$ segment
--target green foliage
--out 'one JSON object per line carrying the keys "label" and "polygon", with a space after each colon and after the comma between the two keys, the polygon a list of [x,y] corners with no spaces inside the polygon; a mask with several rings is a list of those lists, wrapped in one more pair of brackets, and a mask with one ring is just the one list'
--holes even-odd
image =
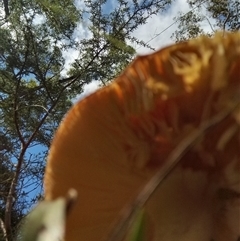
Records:
{"label": "green foliage", "polygon": [[[172,0],[153,0],[131,1],[117,0],[115,7],[111,6],[110,1],[85,0],[81,2],[81,7],[77,8],[72,0],[5,0],[0,2],[0,119],[0,185],[1,189],[0,204],[0,232],[4,239],[12,240],[21,219],[33,204],[41,198],[42,182],[47,151],[54,133],[64,115],[72,104],[72,99],[82,92],[84,85],[94,80],[99,80],[106,84],[122,71],[135,55],[135,51],[129,43],[140,43],[143,47],[148,45],[132,36],[132,32],[147,21],[152,15],[165,10]],[[78,56],[67,70],[63,54],[73,50],[78,51]],[[79,25],[83,26],[89,34],[80,36],[77,30]],[[68,76],[63,75],[63,70]]]}
{"label": "green foliage", "polygon": [[[127,64],[132,60],[135,55],[135,50],[127,43],[139,43],[144,46],[146,44],[137,40],[130,34],[141,25],[145,23],[149,17],[164,9],[172,2],[168,0],[162,1],[134,1],[131,3],[128,1],[119,0],[115,2],[117,6],[111,11],[104,11],[104,5],[108,1],[86,0],[86,9],[83,13],[90,19],[89,29],[91,32],[91,38],[81,40],[78,48],[80,57],[74,62],[69,72],[69,75],[77,76],[87,83],[91,82],[93,80],[100,80],[104,86],[106,84],[118,75]],[[80,89],[76,87],[78,93]]]}
{"label": "green foliage", "polygon": [[[188,0],[189,5],[191,9],[188,13],[181,13],[174,19],[178,21],[178,30],[171,36],[177,42],[182,41],[199,36],[199,35],[204,34],[211,36],[215,32],[220,30],[223,31],[236,31],[240,29],[240,21],[239,17],[240,7],[240,2],[237,0],[211,0],[207,1],[197,0]],[[203,26],[203,22],[207,23],[212,31],[205,32]]]}
{"label": "green foliage", "polygon": [[[145,24],[151,16],[167,9],[171,5],[172,0],[135,0],[131,1],[121,0],[116,0],[113,7],[108,0],[89,0],[81,1],[81,7],[77,8],[72,0],[10,0],[0,1],[0,116],[0,232],[2,236],[1,240],[6,240],[6,234],[9,241],[13,239],[16,230],[22,217],[26,214],[32,205],[41,198],[42,182],[47,152],[54,133],[64,115],[72,104],[72,99],[82,92],[84,85],[94,80],[101,81],[103,86],[119,74],[135,56],[135,50],[132,46],[137,43],[143,46],[149,46],[144,42],[131,35],[139,26]],[[179,42],[203,33],[202,22],[206,20],[212,29],[209,35],[218,29],[232,31],[240,29],[239,12],[240,4],[238,0],[211,1],[189,0],[188,2],[193,11],[186,14],[181,13],[176,19],[179,23],[179,27],[172,37]],[[68,68],[65,64],[64,53],[73,50],[78,53],[76,58]],[[83,25],[87,33],[79,34],[78,29],[79,25]],[[140,225],[137,232],[143,230]],[[136,234],[133,240],[138,240]],[[209,19],[215,19],[214,23]],[[141,218],[138,224],[142,224]],[[67,77],[62,73],[67,73]]]}
{"label": "green foliage", "polygon": [[17,236],[17,240],[22,241],[56,241],[63,240],[65,232],[65,224],[66,218],[68,214],[75,202],[77,198],[77,191],[71,188],[66,195],[66,197],[61,197],[53,201],[42,201],[25,217],[21,223],[21,228],[20,228]]}
{"label": "green foliage", "polygon": [[[210,17],[214,18],[216,21],[216,28],[218,28],[225,31],[235,31],[240,29],[240,21],[239,16],[240,6],[240,2],[237,0],[220,0],[222,1],[216,0],[209,0],[211,1],[207,1],[204,5],[202,4],[203,9],[205,7]],[[189,2],[190,6],[194,7],[195,6],[200,4],[202,2],[199,0],[190,0]]]}
{"label": "green foliage", "polygon": [[175,32],[172,36],[174,36],[177,42],[187,40],[191,38],[195,38],[201,34],[203,34],[203,31],[200,24],[203,19],[203,16],[194,12],[191,11],[186,14],[182,14],[178,17],[177,17],[173,20],[177,20],[182,24],[179,24],[179,30]]}
{"label": "green foliage", "polygon": [[65,221],[66,203],[63,198],[60,198],[52,202],[48,201],[43,201],[29,213],[23,222],[22,226],[21,231],[18,235],[20,237],[19,240],[24,241],[50,241],[48,240],[55,241],[62,240],[63,238],[65,226]]}

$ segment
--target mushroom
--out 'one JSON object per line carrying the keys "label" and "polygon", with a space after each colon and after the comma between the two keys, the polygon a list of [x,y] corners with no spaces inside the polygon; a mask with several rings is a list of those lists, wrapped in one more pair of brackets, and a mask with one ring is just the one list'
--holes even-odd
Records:
{"label": "mushroom", "polygon": [[114,227],[121,218],[123,208],[134,202],[137,196],[154,175],[165,168],[173,151],[190,138],[191,134],[200,129],[214,118],[222,113],[228,112],[228,114],[202,133],[185,153],[179,153],[182,157],[177,164],[157,187],[143,206],[146,217],[143,240],[152,241],[190,241],[237,241],[240,235],[240,74],[240,33],[218,33],[211,38],[203,36],[199,38],[167,47],[150,55],[137,57],[130,66],[126,68],[119,77],[110,84],[75,104],[68,113],[58,128],[50,149],[45,174],[45,200],[52,200],[65,195],[70,188],[76,189],[79,197],[68,218],[66,230],[66,241],[106,241]]}

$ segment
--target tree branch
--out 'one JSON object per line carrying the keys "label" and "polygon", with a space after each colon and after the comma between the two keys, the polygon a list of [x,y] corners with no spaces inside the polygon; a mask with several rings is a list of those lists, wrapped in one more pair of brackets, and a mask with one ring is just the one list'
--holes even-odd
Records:
{"label": "tree branch", "polygon": [[7,234],[6,230],[5,225],[2,219],[0,217],[0,225],[3,235],[3,237],[4,241],[8,241]]}
{"label": "tree branch", "polygon": [[5,19],[7,19],[9,17],[10,13],[9,9],[9,5],[8,2],[9,4],[8,0],[3,0],[4,9],[5,13]]}
{"label": "tree branch", "polygon": [[229,12],[223,24],[223,36],[226,30],[226,26],[228,19],[229,21],[230,16],[230,12]]}
{"label": "tree branch", "polygon": [[[58,96],[55,100],[51,107],[48,110],[40,121],[36,128],[30,137],[26,142],[22,142],[22,146],[21,150],[16,167],[16,169],[13,178],[11,182],[10,188],[7,196],[5,212],[5,221],[6,233],[9,234],[11,233],[11,212],[13,204],[13,196],[14,198],[16,188],[24,159],[24,155],[25,155],[27,149],[37,134],[37,133],[43,124],[46,119],[56,106],[58,103],[63,93],[75,80],[74,78],[74,80],[63,87]],[[17,128],[19,128],[18,126],[17,124]]]}

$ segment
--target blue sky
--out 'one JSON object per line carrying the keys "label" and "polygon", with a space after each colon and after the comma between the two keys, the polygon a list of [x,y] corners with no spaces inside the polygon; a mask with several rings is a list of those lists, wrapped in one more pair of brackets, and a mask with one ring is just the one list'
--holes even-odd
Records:
{"label": "blue sky", "polygon": [[[135,37],[141,41],[142,40],[146,42],[153,48],[157,50],[173,43],[173,40],[169,37],[177,30],[178,24],[174,19],[178,14],[179,12],[186,13],[190,10],[186,0],[175,0],[174,2],[166,12],[155,15],[148,19],[147,23],[141,26],[135,31],[131,35]],[[91,33],[87,29],[89,23],[88,19],[85,19],[79,23],[74,33],[74,38],[79,40],[91,37]],[[79,53],[73,49],[63,52],[63,56],[66,62],[64,71],[62,73],[63,77],[66,74],[70,66],[78,56]],[[77,99],[81,99],[98,89],[100,83],[94,80],[91,84],[85,85],[83,93],[79,95]],[[132,46],[136,49],[138,55],[147,54],[151,53],[152,51],[148,49],[137,45]],[[27,157],[30,157],[32,153],[44,152],[45,148],[38,146],[28,149]],[[113,8],[115,4],[116,0],[108,0],[105,6],[105,12],[109,8]],[[212,32],[211,27],[206,19],[203,23],[202,28],[207,32]],[[84,2],[81,0],[75,0],[76,6],[81,9],[85,8]],[[36,16],[36,23],[39,24],[44,21],[44,17],[40,16]],[[38,193],[42,187],[38,187],[34,192]],[[27,191],[31,190],[32,186],[30,186],[25,190]],[[26,182],[30,182],[32,180],[26,180]],[[212,20],[210,19],[210,20],[212,24]],[[35,195],[32,193],[33,197]]]}
{"label": "blue sky", "polygon": [[[173,43],[173,40],[169,37],[177,30],[178,24],[173,18],[177,16],[179,12],[186,13],[190,10],[187,0],[175,0],[168,10],[168,11],[154,15],[148,19],[147,23],[141,26],[135,31],[131,35],[135,37],[148,43],[152,47],[157,50]],[[79,23],[75,31],[74,36],[77,39],[87,38],[91,36],[91,33],[87,29],[88,24],[88,20],[86,18],[83,22]],[[67,70],[72,62],[78,57],[78,52],[72,49],[72,50],[64,52],[63,55],[66,61],[65,69],[61,74],[66,75]],[[97,80],[92,82],[84,87],[84,92],[77,97],[77,99],[81,99],[98,89],[100,84]],[[136,50],[138,55],[148,54],[153,52],[147,48],[141,46],[135,45],[133,46]],[[212,32],[211,27],[206,19],[202,24],[202,28],[207,32]],[[85,8],[83,1],[79,0],[75,0],[76,6],[81,9]],[[114,7],[115,1],[113,0],[108,0],[106,4],[105,3],[105,8],[109,7],[110,8]],[[213,19],[208,19],[212,23],[213,23]]]}

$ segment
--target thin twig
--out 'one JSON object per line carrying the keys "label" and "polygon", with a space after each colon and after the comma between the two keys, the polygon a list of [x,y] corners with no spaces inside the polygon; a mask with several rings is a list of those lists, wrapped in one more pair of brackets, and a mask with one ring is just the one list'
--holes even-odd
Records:
{"label": "thin twig", "polygon": [[0,225],[3,235],[3,239],[6,241],[8,241],[6,228],[4,223],[2,219],[0,217]]}
{"label": "thin twig", "polygon": [[213,33],[215,33],[215,31],[211,23],[208,18],[208,17],[205,16],[205,18],[207,21]]}
{"label": "thin twig", "polygon": [[30,46],[29,41],[27,41],[26,46],[26,50],[24,56],[24,61],[22,66],[20,70],[15,76],[17,83],[15,91],[14,102],[14,112],[13,114],[14,118],[14,122],[17,133],[18,136],[21,143],[21,150],[16,167],[16,169],[11,183],[6,201],[5,216],[4,220],[5,222],[5,226],[7,234],[11,234],[11,216],[12,210],[13,198],[15,191],[18,179],[26,149],[28,148],[28,145],[26,145],[24,138],[20,130],[19,119],[19,97],[18,99],[20,85],[21,83],[21,77],[23,73],[24,68],[26,65],[27,60],[30,52],[29,47]]}
{"label": "thin twig", "polygon": [[229,12],[223,24],[223,36],[224,36],[226,29],[226,24],[230,17],[230,12]]}
{"label": "thin twig", "polygon": [[13,199],[18,181],[19,176],[22,166],[25,154],[27,149],[37,134],[39,130],[45,121],[46,119],[56,106],[61,98],[63,93],[74,81],[73,79],[73,81],[64,86],[57,97],[52,105],[45,114],[36,127],[34,131],[27,141],[23,143],[21,150],[16,167],[16,169],[10,186],[6,202],[5,215],[5,225],[7,233],[11,233],[11,214],[13,202]]}

